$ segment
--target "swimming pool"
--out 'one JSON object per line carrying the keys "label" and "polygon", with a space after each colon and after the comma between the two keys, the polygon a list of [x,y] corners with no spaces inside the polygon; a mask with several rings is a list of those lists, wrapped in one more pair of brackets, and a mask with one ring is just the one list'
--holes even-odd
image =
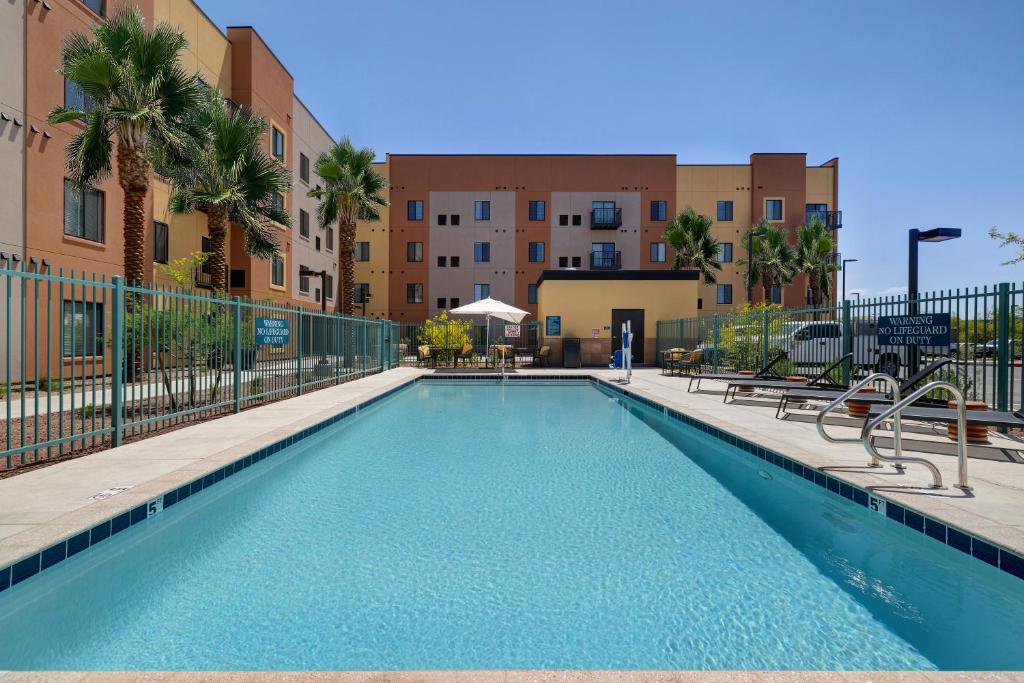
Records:
{"label": "swimming pool", "polygon": [[963,669],[1024,667],[1024,582],[703,433],[629,399],[585,383],[551,385],[418,382],[0,594],[0,669],[189,669],[208,670],[583,668],[620,669]]}

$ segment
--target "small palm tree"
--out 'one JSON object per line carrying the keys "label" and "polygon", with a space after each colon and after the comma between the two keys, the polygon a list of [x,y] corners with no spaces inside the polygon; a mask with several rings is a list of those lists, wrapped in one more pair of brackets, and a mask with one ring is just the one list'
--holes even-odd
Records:
{"label": "small palm tree", "polygon": [[151,30],[147,29],[139,10],[126,2],[114,15],[94,28],[92,39],[80,33],[72,33],[64,48],[59,73],[79,86],[92,104],[88,111],[57,107],[48,115],[51,124],[83,119],[86,125],[68,144],[66,151],[68,173],[76,185],[83,188],[111,175],[115,140],[117,149],[117,176],[124,193],[124,263],[126,279],[132,284],[145,281],[145,201],[150,181],[149,155],[155,142],[178,147],[183,142],[179,122],[195,105],[199,96],[197,80],[180,66],[179,53],[187,44],[184,34],[167,24],[161,23]]}
{"label": "small palm tree", "polygon": [[796,250],[796,271],[806,274],[811,292],[811,304],[818,307],[827,299],[831,299],[832,289],[832,274],[838,270],[833,254],[834,246],[833,238],[823,223],[815,216],[810,224],[802,225],[798,228]]}
{"label": "small palm tree", "polygon": [[171,211],[178,213],[205,212],[211,245],[209,260],[213,289],[226,292],[226,241],[230,219],[241,227],[246,252],[258,258],[269,259],[277,250],[276,230],[270,221],[290,226],[290,217],[275,200],[290,189],[289,173],[286,168],[264,151],[261,143],[267,129],[267,122],[247,108],[231,106],[215,89],[208,89],[201,103],[187,121],[190,134],[182,152],[163,149],[158,157],[158,168],[170,181],[174,189],[170,202]]}
{"label": "small palm tree", "polygon": [[355,266],[354,257],[357,219],[372,221],[379,220],[378,208],[388,206],[388,200],[381,194],[386,188],[386,181],[372,166],[375,156],[374,151],[368,148],[356,149],[350,140],[346,137],[328,151],[321,154],[314,167],[314,171],[323,181],[324,187],[310,190],[308,196],[319,199],[318,220],[321,229],[326,229],[337,221],[339,225],[339,258],[342,275],[341,312],[347,315],[354,315]]}
{"label": "small palm tree", "polygon": [[683,268],[696,269],[701,273],[706,284],[714,284],[717,280],[716,270],[721,272],[722,268],[718,260],[721,243],[711,233],[712,220],[705,216],[697,214],[692,207],[687,207],[685,211],[676,216],[669,222],[663,237],[676,251],[672,268],[678,270]]}
{"label": "small palm tree", "polygon": [[[771,287],[790,284],[797,270],[796,251],[789,243],[786,229],[774,226],[764,218],[760,223],[753,227],[753,231],[762,235],[754,238],[752,247],[750,233],[744,239],[744,247],[749,255],[750,265],[750,284],[762,283],[765,301],[771,301]],[[747,266],[748,260],[739,260],[738,265]]]}

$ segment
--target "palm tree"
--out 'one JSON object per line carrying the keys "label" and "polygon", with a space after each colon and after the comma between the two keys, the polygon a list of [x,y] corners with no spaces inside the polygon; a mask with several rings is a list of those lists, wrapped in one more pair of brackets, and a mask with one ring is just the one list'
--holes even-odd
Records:
{"label": "palm tree", "polygon": [[388,200],[380,194],[386,189],[386,181],[372,166],[375,156],[374,151],[368,148],[356,149],[347,136],[328,151],[321,154],[314,166],[314,171],[323,181],[324,187],[310,190],[308,196],[319,199],[318,220],[321,229],[326,229],[337,221],[339,225],[339,258],[342,275],[341,312],[346,315],[354,315],[354,256],[357,219],[374,221],[379,219],[378,209],[388,205]]}
{"label": "palm tree", "polygon": [[210,88],[187,122],[190,134],[182,152],[161,149],[157,166],[174,188],[170,203],[171,210],[177,214],[205,210],[211,246],[209,260],[213,289],[227,291],[225,246],[230,219],[241,227],[246,252],[258,258],[269,259],[277,250],[276,230],[269,221],[290,226],[290,217],[274,200],[290,188],[289,174],[286,168],[264,151],[261,143],[267,129],[267,123],[248,108],[231,106],[218,91]]}
{"label": "palm tree", "polygon": [[[765,301],[770,303],[772,287],[790,284],[797,270],[796,251],[789,243],[786,229],[772,225],[765,218],[753,228],[753,232],[761,233],[761,236],[753,238],[752,250],[750,243],[751,237],[749,233],[744,239],[744,246],[750,258],[750,284],[761,282]],[[748,260],[739,260],[737,265],[747,265]]]}
{"label": "palm tree", "polygon": [[823,223],[816,217],[808,224],[802,225],[798,228],[796,250],[796,269],[800,272],[806,274],[811,292],[811,304],[817,307],[832,296],[832,274],[838,270],[833,254],[834,246],[833,238]]}
{"label": "palm tree", "polygon": [[93,29],[93,40],[80,33],[73,33],[64,46],[59,73],[79,86],[91,105],[88,111],[57,106],[48,116],[52,125],[84,118],[85,127],[68,144],[66,151],[68,174],[80,189],[110,176],[115,138],[117,149],[117,176],[125,195],[123,220],[125,276],[131,284],[145,281],[145,201],[150,181],[150,153],[155,142],[176,146],[183,144],[179,122],[196,104],[199,94],[196,76],[187,74],[180,64],[179,53],[187,44],[184,34],[167,24],[161,23],[151,30],[146,28],[140,10],[126,3],[111,17]]}
{"label": "palm tree", "polygon": [[718,260],[720,248],[720,243],[711,233],[712,220],[705,216],[697,214],[692,207],[687,207],[684,212],[674,217],[667,226],[663,237],[676,251],[672,268],[678,270],[683,268],[696,269],[701,273],[706,284],[714,284],[717,280],[716,270],[721,272],[722,268]]}

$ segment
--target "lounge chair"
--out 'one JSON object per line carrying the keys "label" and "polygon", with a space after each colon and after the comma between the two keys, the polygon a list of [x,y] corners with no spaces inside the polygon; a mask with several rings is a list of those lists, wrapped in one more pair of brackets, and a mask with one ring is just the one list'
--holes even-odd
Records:
{"label": "lounge chair", "polygon": [[816,376],[803,382],[788,381],[784,379],[766,378],[753,378],[747,377],[727,380],[727,388],[722,402],[728,402],[730,389],[732,391],[734,401],[739,390],[768,389],[782,390],[787,391],[796,387],[830,390],[835,389],[842,391],[848,388],[831,380],[831,374],[848,363],[852,362],[853,354],[849,353],[830,365]]}
{"label": "lounge chair", "polygon": [[723,380],[727,381],[733,379],[747,379],[773,377],[777,379],[782,379],[777,375],[773,374],[773,367],[788,356],[785,352],[781,352],[753,375],[743,375],[735,372],[729,373],[700,374],[691,376],[688,391],[694,391],[694,381],[696,381],[696,390],[700,389],[700,379],[706,379]]}
{"label": "lounge chair", "polygon": [[[789,402],[830,402],[841,396],[845,390],[812,389],[796,387],[786,391],[785,390],[780,399],[776,414],[777,418],[785,415]],[[900,395],[907,395],[918,385],[938,370],[953,361],[947,357],[938,359],[929,364],[900,384]],[[858,395],[855,400],[863,403],[878,404],[891,403],[891,397],[881,394],[869,395]]]}
{"label": "lounge chair", "polygon": [[[966,410],[965,415],[967,425],[983,425],[988,427],[1005,428],[1024,428],[1024,411],[1006,412],[987,410]],[[900,418],[932,422],[944,423],[955,422],[957,418],[957,410],[946,407],[919,406],[915,404],[903,409],[900,413]],[[884,405],[872,405],[869,410],[867,420],[877,417],[890,406]]]}
{"label": "lounge chair", "polygon": [[541,347],[533,354],[533,366],[546,366],[550,355],[550,346],[546,345]]}

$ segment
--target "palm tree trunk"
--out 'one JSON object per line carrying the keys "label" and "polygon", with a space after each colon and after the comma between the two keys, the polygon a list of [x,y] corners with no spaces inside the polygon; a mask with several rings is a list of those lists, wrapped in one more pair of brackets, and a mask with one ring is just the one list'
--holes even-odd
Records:
{"label": "palm tree trunk", "polygon": [[211,250],[209,261],[211,272],[211,283],[214,291],[227,292],[226,271],[226,242],[228,222],[227,211],[221,206],[210,206],[207,211],[208,232],[211,244]]}
{"label": "palm tree trunk", "polygon": [[146,280],[145,267],[145,201],[149,186],[149,163],[136,148],[126,145],[123,141],[118,144],[117,158],[119,183],[124,192],[123,225],[124,253],[124,267],[126,280],[130,284],[142,285]]}
{"label": "palm tree trunk", "polygon": [[772,304],[771,297],[771,293],[773,282],[771,278],[764,276],[762,279],[764,303],[768,304]]}
{"label": "palm tree trunk", "polygon": [[354,264],[354,248],[356,232],[356,225],[354,221],[349,222],[341,218],[339,229],[339,256],[342,274],[342,290],[341,294],[342,304],[342,313],[349,316],[354,315],[354,289],[355,285]]}

